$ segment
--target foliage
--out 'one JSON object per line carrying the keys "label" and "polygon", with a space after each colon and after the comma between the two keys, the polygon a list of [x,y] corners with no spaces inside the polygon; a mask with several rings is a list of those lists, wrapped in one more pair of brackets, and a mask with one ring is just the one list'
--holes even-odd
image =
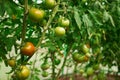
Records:
{"label": "foliage", "polygon": [[[110,69],[113,66],[117,66],[119,70],[117,71],[120,72],[120,47],[119,49],[120,43],[120,10],[120,1],[118,0],[55,0],[57,4],[53,7],[49,9],[45,7],[44,0],[1,0],[0,3],[0,44],[1,42],[0,49],[0,61],[4,61],[7,67],[7,61],[10,57],[14,56],[10,53],[12,50],[14,46],[15,52],[14,50],[17,63],[18,67],[19,65],[23,65],[34,66],[29,68],[33,69],[32,75],[34,73],[35,73],[34,77],[36,80],[40,78],[36,77],[36,76],[45,71],[35,68],[35,62],[34,60],[31,64],[29,61],[32,56],[27,57],[27,56],[20,54],[20,50],[24,43],[27,42],[32,42],[36,47],[36,51],[34,55],[38,55],[38,50],[40,48],[46,48],[46,46],[48,50],[49,51],[43,54],[39,54],[41,57],[40,56],[40,61],[44,62],[48,61],[53,62],[49,65],[51,65],[52,69],[51,68],[52,74],[52,80],[54,80],[58,78],[62,72],[65,66],[68,66],[72,64],[68,62],[71,61],[75,65],[79,67],[79,65],[77,64],[86,64],[85,68],[87,68],[95,64],[100,64],[104,66],[108,65]],[[59,21],[58,21],[61,16],[63,16],[68,19],[69,19],[70,23],[69,27],[64,27],[66,32],[64,36],[60,37],[55,35],[55,28],[59,25]],[[31,7],[35,7],[35,8],[44,10],[46,14],[45,15],[44,19],[37,22],[32,21],[28,15],[29,15],[28,11]],[[83,55],[87,55],[89,60],[85,62],[79,63],[76,63],[72,58],[72,54],[74,53],[76,52]],[[62,63],[60,70],[55,68],[55,67],[60,65],[55,65],[55,58],[60,58],[64,59]],[[83,53],[85,52],[81,49],[83,45],[87,45],[89,49],[88,53]],[[12,69],[13,75],[16,70],[17,66],[16,67]],[[9,57],[5,56],[9,54]]]}

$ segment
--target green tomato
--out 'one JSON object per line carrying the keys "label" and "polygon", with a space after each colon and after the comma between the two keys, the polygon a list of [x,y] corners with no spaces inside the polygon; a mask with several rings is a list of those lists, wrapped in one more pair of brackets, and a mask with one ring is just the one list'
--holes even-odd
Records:
{"label": "green tomato", "polygon": [[94,74],[94,71],[92,67],[88,67],[86,71],[87,75],[90,76]]}
{"label": "green tomato", "polygon": [[86,78],[87,77],[87,73],[83,73],[82,76]]}
{"label": "green tomato", "polygon": [[49,9],[51,9],[55,7],[56,3],[56,1],[54,0],[45,0],[45,6]]}
{"label": "green tomato", "polygon": [[94,70],[98,70],[100,68],[99,64],[94,64],[93,67]]}
{"label": "green tomato", "polygon": [[85,56],[80,54],[76,52],[77,53],[73,53],[72,56],[73,60],[77,62],[78,63],[84,62],[86,58]]}
{"label": "green tomato", "polygon": [[79,54],[78,61],[79,62],[84,62],[85,61],[85,57],[84,56]]}
{"label": "green tomato", "polygon": [[55,59],[55,65],[59,65],[61,61],[60,59]]}
{"label": "green tomato", "polygon": [[68,19],[64,17],[60,17],[58,20],[58,24],[63,27],[69,27],[70,22],[69,19]]}
{"label": "green tomato", "polygon": [[84,69],[80,69],[79,71],[81,75],[82,74],[85,72]]}
{"label": "green tomato", "polygon": [[30,74],[30,70],[27,66],[23,65],[21,66],[20,66],[19,70],[16,71],[16,75],[19,80],[24,80],[28,78]]}
{"label": "green tomato", "polygon": [[79,63],[78,58],[80,57],[79,53],[75,52],[77,53],[73,53],[72,56],[73,60]]}
{"label": "green tomato", "polygon": [[47,63],[43,63],[41,66],[41,67],[42,70],[46,70],[51,66]]}
{"label": "green tomato", "polygon": [[45,16],[45,11],[41,9],[34,8],[30,8],[29,11],[29,15],[30,19],[34,22],[38,22],[42,20],[43,20],[43,19]]}
{"label": "green tomato", "polygon": [[42,74],[43,77],[48,77],[49,74],[47,73],[49,72],[43,71]]}
{"label": "green tomato", "polygon": [[82,50],[85,54],[89,52],[89,48],[85,45],[82,45]]}
{"label": "green tomato", "polygon": [[63,27],[59,27],[59,26],[55,28],[55,34],[60,37],[65,35],[66,32],[64,28]]}
{"label": "green tomato", "polygon": [[91,54],[89,52],[84,55],[87,56],[89,59],[91,56]]}

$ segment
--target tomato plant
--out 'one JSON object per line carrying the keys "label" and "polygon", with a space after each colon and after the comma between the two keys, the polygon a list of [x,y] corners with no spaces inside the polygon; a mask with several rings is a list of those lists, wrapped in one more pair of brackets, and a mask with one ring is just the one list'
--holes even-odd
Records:
{"label": "tomato plant", "polygon": [[[54,80],[58,80],[61,75],[68,74],[71,72],[76,74],[80,72],[80,69],[84,69],[84,73],[82,70],[81,72],[83,76],[87,76],[85,78],[91,77],[93,75],[97,73],[95,72],[102,73],[99,71],[104,71],[102,67],[108,66],[108,71],[118,74],[120,71],[120,47],[119,49],[120,42],[119,38],[120,26],[120,21],[119,17],[120,13],[120,8],[118,4],[120,4],[119,0],[76,0],[19,0],[1,0],[0,3],[0,57],[0,61],[5,63],[6,67],[9,65],[12,68],[8,74],[14,74],[10,78],[16,79],[17,78],[15,74],[17,71],[20,76],[22,75],[21,71],[23,70],[18,67],[22,65],[29,66],[31,72],[30,74],[28,70],[24,70],[31,76],[25,75],[27,80],[38,80],[45,77]],[[116,71],[111,71],[112,66],[117,66]],[[14,63],[14,59],[10,59],[15,55],[15,65]],[[46,63],[48,64],[41,64]]]}

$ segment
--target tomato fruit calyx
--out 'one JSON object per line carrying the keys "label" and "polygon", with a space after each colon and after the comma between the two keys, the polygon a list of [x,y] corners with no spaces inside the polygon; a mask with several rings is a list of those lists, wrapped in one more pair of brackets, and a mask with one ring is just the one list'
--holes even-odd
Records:
{"label": "tomato fruit calyx", "polygon": [[35,49],[34,45],[30,42],[26,42],[21,48],[21,54],[28,56],[32,56],[34,54],[35,50]]}
{"label": "tomato fruit calyx", "polygon": [[38,22],[42,20],[43,20],[43,19],[45,16],[45,11],[41,9],[34,8],[30,8],[29,11],[29,15],[30,19],[34,22]]}
{"label": "tomato fruit calyx", "polygon": [[55,28],[55,34],[58,36],[64,36],[66,32],[64,28],[59,26]]}

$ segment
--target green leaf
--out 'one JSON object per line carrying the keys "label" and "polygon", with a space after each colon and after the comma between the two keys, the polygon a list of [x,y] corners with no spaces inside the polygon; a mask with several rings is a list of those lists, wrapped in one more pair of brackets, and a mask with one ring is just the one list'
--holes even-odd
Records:
{"label": "green leaf", "polygon": [[81,23],[82,23],[77,9],[76,8],[75,6],[74,9],[74,18],[79,29],[81,29]]}
{"label": "green leaf", "polygon": [[16,4],[15,2],[8,0],[5,1],[7,2],[4,2],[4,7],[9,15],[12,15],[17,13],[17,8],[19,8]]}
{"label": "green leaf", "polygon": [[3,16],[5,12],[4,4],[4,0],[0,0],[0,16]]}
{"label": "green leaf", "polygon": [[111,15],[109,15],[110,20],[113,27],[115,27],[115,24]]}
{"label": "green leaf", "polygon": [[104,11],[103,16],[103,22],[107,22],[109,19],[110,18],[108,12],[106,11]]}
{"label": "green leaf", "polygon": [[88,27],[89,25],[89,27],[92,26],[93,26],[93,25],[87,14],[85,14],[81,17],[83,18],[84,25]]}
{"label": "green leaf", "polygon": [[96,12],[89,10],[88,10],[90,14],[94,20],[98,25],[102,25],[102,23],[100,23],[95,15],[98,14]]}
{"label": "green leaf", "polygon": [[15,38],[11,37],[9,37],[5,39],[6,44],[5,42],[7,49],[7,51],[11,51],[13,44],[15,44]]}

